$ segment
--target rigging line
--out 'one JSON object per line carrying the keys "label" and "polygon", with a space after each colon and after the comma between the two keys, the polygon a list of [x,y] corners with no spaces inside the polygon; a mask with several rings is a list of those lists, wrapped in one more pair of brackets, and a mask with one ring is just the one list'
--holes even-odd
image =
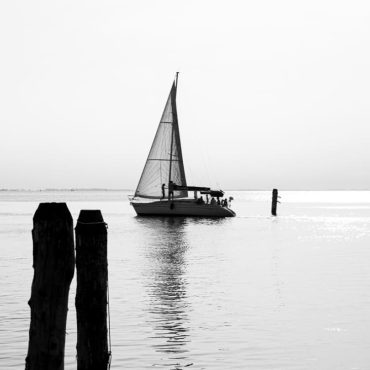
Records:
{"label": "rigging line", "polygon": [[[169,171],[169,175],[168,184],[170,184],[171,180],[172,169],[173,153],[173,148],[174,130],[174,126],[172,123],[171,132],[171,136],[170,153],[170,160]],[[174,119],[174,114],[173,110],[174,104],[176,104],[174,100],[173,102],[173,97],[171,96],[172,114],[172,115]],[[171,95],[173,93],[171,88]]]}
{"label": "rigging line", "polygon": [[160,177],[162,183],[162,163],[160,163]]}

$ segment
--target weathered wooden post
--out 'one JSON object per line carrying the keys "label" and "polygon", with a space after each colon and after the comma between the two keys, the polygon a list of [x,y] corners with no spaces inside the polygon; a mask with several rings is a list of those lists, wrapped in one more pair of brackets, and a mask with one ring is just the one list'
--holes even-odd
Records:
{"label": "weathered wooden post", "polygon": [[277,213],[278,194],[278,190],[277,189],[273,189],[272,196],[272,205],[271,212],[273,216],[275,216],[277,215],[276,211]]}
{"label": "weathered wooden post", "polygon": [[26,359],[26,370],[64,370],[65,337],[69,290],[74,271],[75,259],[74,254],[73,223],[72,217],[65,203],[41,203],[35,213],[33,220],[33,228],[32,232],[33,242],[33,262],[34,274],[31,291],[31,297],[28,303],[31,309],[31,320],[30,324],[28,353]]}
{"label": "weathered wooden post", "polygon": [[76,302],[77,324],[77,370],[106,370],[109,362],[110,354],[108,350],[107,333],[107,295],[108,279],[107,256],[107,229],[100,210],[81,210],[77,223],[76,230],[76,261],[77,281]]}

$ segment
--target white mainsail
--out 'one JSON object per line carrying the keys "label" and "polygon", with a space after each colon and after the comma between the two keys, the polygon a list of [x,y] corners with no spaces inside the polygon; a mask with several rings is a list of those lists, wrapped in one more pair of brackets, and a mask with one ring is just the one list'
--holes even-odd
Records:
{"label": "white mainsail", "polygon": [[[163,113],[151,148],[143,171],[135,193],[135,197],[150,198],[157,199],[162,197],[162,186],[164,183],[167,189],[170,181],[177,185],[186,186],[186,180],[183,162],[179,130],[177,116],[176,101],[177,79],[173,84]],[[187,190],[174,191],[174,198],[188,197]]]}

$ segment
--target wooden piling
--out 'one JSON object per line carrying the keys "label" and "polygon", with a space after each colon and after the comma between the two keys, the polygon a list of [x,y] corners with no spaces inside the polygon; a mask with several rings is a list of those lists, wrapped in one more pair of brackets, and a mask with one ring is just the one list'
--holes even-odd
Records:
{"label": "wooden piling", "polygon": [[272,196],[272,205],[271,212],[273,216],[275,216],[277,215],[277,211],[278,195],[278,189],[273,189]]}
{"label": "wooden piling", "polygon": [[65,335],[68,306],[68,299],[70,284],[74,274],[75,257],[74,256],[73,223],[72,217],[65,203],[41,203],[34,214],[32,235],[33,239],[33,262],[34,274],[31,291],[31,297],[28,303],[31,309],[31,318],[29,334],[29,343],[25,366],[26,370],[64,370]]}
{"label": "wooden piling", "polygon": [[76,261],[77,281],[76,302],[77,324],[77,370],[106,370],[108,365],[110,354],[108,350],[107,332],[107,289],[108,279],[107,256],[107,229],[100,210],[81,210],[76,227]]}

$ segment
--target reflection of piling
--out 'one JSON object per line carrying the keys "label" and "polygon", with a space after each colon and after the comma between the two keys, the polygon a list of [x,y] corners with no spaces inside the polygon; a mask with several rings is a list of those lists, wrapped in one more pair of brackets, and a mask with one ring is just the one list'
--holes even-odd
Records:
{"label": "reflection of piling", "polygon": [[81,210],[76,227],[76,260],[77,280],[76,301],[77,323],[77,370],[84,370],[91,369],[98,370],[106,370],[109,361],[109,357],[107,337],[107,294],[108,274],[107,265],[107,230],[100,210]]}
{"label": "reflection of piling", "polygon": [[33,239],[33,261],[34,275],[32,285],[31,296],[29,303],[31,310],[31,317],[28,352],[26,360],[26,370],[44,370],[49,369],[64,370],[65,335],[68,306],[68,297],[70,285],[74,272],[74,257],[73,224],[71,215],[65,203],[41,203],[34,215],[32,235]]}
{"label": "reflection of piling", "polygon": [[272,205],[271,212],[273,216],[275,216],[277,215],[277,211],[278,195],[278,191],[277,189],[273,189],[272,196]]}

